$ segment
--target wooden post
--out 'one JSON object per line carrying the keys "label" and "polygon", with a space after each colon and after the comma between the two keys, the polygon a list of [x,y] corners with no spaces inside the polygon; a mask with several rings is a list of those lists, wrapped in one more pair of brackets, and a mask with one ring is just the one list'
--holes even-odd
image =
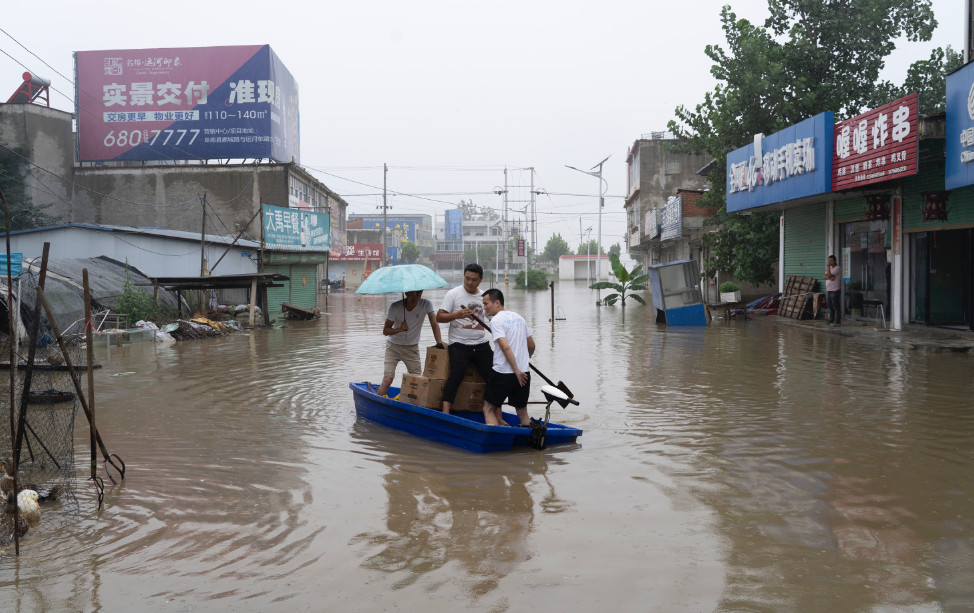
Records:
{"label": "wooden post", "polygon": [[[249,326],[253,329],[255,322],[255,307],[257,292],[257,276],[253,276],[251,284],[249,310]],[[266,303],[264,309],[266,312]]]}
{"label": "wooden post", "polygon": [[84,305],[85,313],[85,337],[87,348],[87,376],[89,419],[90,461],[91,479],[96,481],[97,473],[96,433],[95,416],[93,362],[93,346],[91,300],[88,272],[87,268],[83,268]]}

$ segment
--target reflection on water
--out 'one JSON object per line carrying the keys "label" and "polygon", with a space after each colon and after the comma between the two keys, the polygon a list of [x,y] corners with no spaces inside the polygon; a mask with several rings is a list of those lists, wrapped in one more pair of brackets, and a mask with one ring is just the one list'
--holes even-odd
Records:
{"label": "reflection on water", "polygon": [[547,466],[545,455],[531,452],[486,456],[446,457],[430,453],[427,448],[395,439],[395,445],[371,443],[385,448],[382,462],[388,466],[383,485],[388,495],[386,529],[368,531],[358,536],[353,543],[363,543],[374,552],[362,561],[362,567],[389,573],[393,580],[391,587],[398,590],[422,580],[433,571],[450,567],[450,581],[458,582],[463,593],[476,600],[496,590],[501,580],[531,558],[530,545],[536,504],[532,497],[532,486],[542,485],[547,491],[541,506],[545,513],[561,512],[568,506],[557,498],[552,484],[544,479]]}
{"label": "reflection on water", "polygon": [[[476,610],[646,610],[957,611],[974,609],[974,357],[866,345],[834,335],[778,326],[767,320],[718,322],[707,328],[661,328],[647,307],[595,308],[593,291],[559,283],[555,303],[567,319],[551,324],[549,294],[508,291],[508,307],[526,316],[538,346],[534,361],[549,377],[566,382],[582,405],[551,410],[553,420],[585,428],[578,446],[479,456],[356,419],[348,381],[381,378],[384,310],[394,296],[333,295],[321,321],[166,347],[143,344],[100,349],[97,420],[109,450],[120,454],[130,466],[125,484],[109,489],[103,510],[97,512],[90,484],[78,485],[82,520],[61,528],[56,522],[27,536],[19,559],[5,552],[0,561],[0,597],[15,610],[167,610]],[[87,468],[87,434],[80,423],[77,432],[79,466]],[[437,306],[444,290],[426,293]]]}

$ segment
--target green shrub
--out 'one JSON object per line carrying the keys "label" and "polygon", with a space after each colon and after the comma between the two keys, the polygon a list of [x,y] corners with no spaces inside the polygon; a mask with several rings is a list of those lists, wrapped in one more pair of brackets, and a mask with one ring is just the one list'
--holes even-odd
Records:
{"label": "green shrub", "polygon": [[[547,289],[548,285],[547,272],[535,269],[528,272],[528,289]],[[522,270],[515,274],[511,286],[524,289],[525,281],[524,271]]]}
{"label": "green shrub", "polygon": [[719,293],[731,293],[739,291],[740,287],[736,284],[729,281],[724,281],[719,286]]}
{"label": "green shrub", "polygon": [[134,285],[131,280],[127,263],[126,264],[126,276],[121,295],[117,299],[114,311],[129,315],[129,322],[133,323],[140,320],[155,321],[163,315],[162,311],[149,294]]}

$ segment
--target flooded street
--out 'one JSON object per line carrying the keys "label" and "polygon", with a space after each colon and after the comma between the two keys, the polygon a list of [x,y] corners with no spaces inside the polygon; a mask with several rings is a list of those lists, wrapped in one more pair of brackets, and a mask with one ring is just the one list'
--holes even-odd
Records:
{"label": "flooded street", "polygon": [[[356,419],[349,381],[381,380],[384,310],[393,297],[333,293],[321,320],[168,346],[144,343],[98,350],[96,411],[103,439],[129,465],[125,484],[107,489],[104,508],[98,513],[91,484],[80,482],[81,521],[24,537],[19,560],[8,547],[0,561],[0,592],[6,610],[479,611],[970,611],[974,602],[974,356],[864,344],[832,334],[776,325],[772,318],[714,323],[705,329],[657,326],[651,307],[595,307],[594,291],[569,283],[555,285],[559,320],[552,329],[550,293],[507,290],[507,308],[525,315],[537,343],[534,363],[553,379],[567,382],[582,406],[553,407],[552,420],[584,429],[578,445],[480,456]],[[76,441],[79,481],[88,473],[87,423],[79,411]],[[438,308],[445,290],[425,293]],[[427,328],[420,344],[433,344]]]}

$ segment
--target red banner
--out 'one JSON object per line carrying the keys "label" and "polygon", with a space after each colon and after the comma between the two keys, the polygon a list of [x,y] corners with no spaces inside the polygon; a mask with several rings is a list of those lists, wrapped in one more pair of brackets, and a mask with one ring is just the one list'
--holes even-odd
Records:
{"label": "red banner", "polygon": [[382,248],[382,244],[347,244],[343,252],[332,252],[328,258],[332,261],[364,261],[368,260],[375,261],[379,261]]}
{"label": "red banner", "polygon": [[834,140],[832,174],[832,191],[841,191],[916,174],[918,167],[918,94],[914,93],[905,97],[836,124],[833,136]]}

